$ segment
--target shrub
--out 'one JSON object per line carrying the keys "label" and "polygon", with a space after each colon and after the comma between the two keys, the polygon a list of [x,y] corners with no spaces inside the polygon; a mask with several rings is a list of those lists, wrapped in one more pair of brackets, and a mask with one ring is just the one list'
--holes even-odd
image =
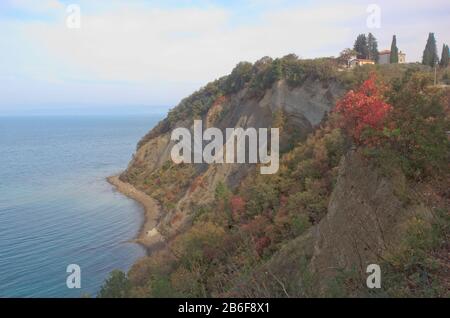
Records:
{"label": "shrub", "polygon": [[[223,259],[224,253],[223,246],[225,237],[225,233],[224,229],[210,222],[198,222],[192,226],[190,230],[176,238],[171,244],[171,249],[178,261],[178,266],[174,273],[171,277],[172,285],[177,291],[188,294],[195,297],[206,297],[210,296],[207,286],[207,280],[210,275],[209,270],[214,264],[220,263]],[[179,283],[174,284],[174,280],[179,280]]]}
{"label": "shrub", "polygon": [[231,199],[231,205],[232,215],[234,220],[239,220],[242,216],[245,211],[246,202],[245,201],[242,197],[238,196],[233,196]]}
{"label": "shrub", "polygon": [[241,62],[235,67],[231,73],[226,79],[223,85],[223,90],[225,94],[230,94],[235,93],[239,91],[244,88],[247,83],[252,79],[253,71],[253,64],[246,62]]}
{"label": "shrub", "polygon": [[193,227],[187,232],[177,237],[171,245],[172,246],[172,250],[180,261],[188,266],[198,261],[205,263],[205,264],[211,261],[221,254],[221,244],[225,234],[224,230],[211,222],[206,222],[204,223],[200,222],[193,225]]}
{"label": "shrub", "polygon": [[274,183],[270,183],[267,178],[263,176],[259,176],[257,180],[253,184],[249,185],[245,192],[244,196],[246,201],[246,211],[247,217],[251,217],[269,211],[276,209],[279,203],[279,193],[277,188]]}
{"label": "shrub", "polygon": [[112,271],[109,277],[104,283],[98,295],[99,298],[125,298],[129,297],[131,289],[131,285],[125,273],[118,270]]}
{"label": "shrub", "polygon": [[294,236],[298,236],[304,233],[311,225],[311,224],[307,216],[305,215],[300,215],[302,214],[294,216],[294,217],[292,221],[292,228],[293,234]]}
{"label": "shrub", "polygon": [[449,283],[444,277],[448,276],[445,260],[448,250],[448,242],[450,226],[450,220],[447,211],[437,209],[434,220],[430,223],[422,218],[416,217],[409,221],[405,236],[394,252],[386,256],[384,264],[382,264],[385,269],[384,290],[389,296],[398,297],[449,297]]}
{"label": "shrub", "polygon": [[410,177],[419,179],[446,170],[450,145],[446,133],[449,126],[448,118],[445,113],[445,92],[429,87],[431,80],[429,75],[416,72],[412,74],[406,74],[402,81],[394,84],[389,96],[389,102],[395,106],[388,119],[391,125],[398,129],[397,133],[387,140],[383,147],[393,150],[400,158],[400,162],[404,172]]}
{"label": "shrub", "polygon": [[355,143],[360,144],[369,142],[366,138],[362,138],[362,134],[364,130],[369,128],[373,130],[382,130],[387,115],[393,107],[385,102],[379,88],[376,84],[376,78],[374,74],[355,91],[351,90],[336,104],[336,112],[342,115],[342,126],[353,139]]}

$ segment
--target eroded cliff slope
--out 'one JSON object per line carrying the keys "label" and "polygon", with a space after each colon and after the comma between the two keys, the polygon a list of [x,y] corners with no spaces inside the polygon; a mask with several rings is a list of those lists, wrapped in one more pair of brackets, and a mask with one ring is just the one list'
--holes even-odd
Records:
{"label": "eroded cliff slope", "polygon": [[[163,235],[166,247],[137,262],[126,276],[126,295],[138,297],[210,297],[223,296],[258,297],[386,296],[447,296],[450,284],[449,259],[450,226],[449,165],[450,143],[446,133],[450,128],[450,90],[433,86],[429,72],[412,65],[369,66],[340,72],[330,59],[307,61],[288,56],[277,60],[265,58],[254,64],[241,63],[227,76],[209,84],[180,103],[169,115],[141,140],[133,160],[120,178],[161,202],[162,211],[156,231]],[[204,128],[279,128],[281,147],[279,171],[273,175],[261,175],[255,164],[174,164],[171,159],[171,132],[178,127],[192,128],[195,119],[203,120]],[[382,288],[372,290],[366,284],[368,264],[380,265],[382,273]],[[332,110],[338,98],[348,113]],[[354,107],[365,109],[352,118]]]}
{"label": "eroded cliff slope", "polygon": [[[297,142],[305,139],[315,125],[319,124],[325,114],[332,108],[336,101],[344,92],[343,85],[333,78],[321,79],[309,74],[299,83],[292,85],[285,79],[275,79],[269,88],[258,92],[251,88],[251,82],[239,89],[228,94],[219,93],[211,88],[211,84],[181,103],[172,113],[181,115],[166,118],[146,136],[140,142],[136,153],[128,168],[121,176],[121,180],[131,183],[136,187],[154,197],[162,203],[163,211],[159,230],[169,236],[179,232],[185,226],[189,224],[189,215],[193,208],[211,202],[214,198],[214,191],[220,181],[234,189],[255,165],[241,164],[222,164],[208,165],[204,164],[178,165],[173,164],[170,155],[174,143],[171,139],[171,132],[178,127],[189,128],[192,132],[194,119],[203,120],[203,129],[214,127],[221,129],[224,133],[226,128],[282,128],[280,138],[281,152],[290,148]],[[185,112],[185,105],[189,102],[191,109],[207,98],[208,104],[200,113]],[[253,68],[255,73],[264,72],[255,68],[264,68],[265,63],[273,62],[261,60]],[[227,79],[220,79],[217,86],[226,85]]]}

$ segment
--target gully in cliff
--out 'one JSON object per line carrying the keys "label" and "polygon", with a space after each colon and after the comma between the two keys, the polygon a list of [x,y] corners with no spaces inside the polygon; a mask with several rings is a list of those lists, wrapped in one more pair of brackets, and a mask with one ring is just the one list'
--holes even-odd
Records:
{"label": "gully in cliff", "polygon": [[[174,129],[171,136],[171,140],[176,142],[171,151],[171,158],[176,164],[185,163],[206,163],[211,164],[250,163],[254,164],[261,163],[261,174],[273,174],[277,172],[279,168],[279,128],[270,128],[270,134],[268,128],[260,128],[257,130],[254,128],[226,128],[225,144],[222,131],[217,128],[209,128],[203,131],[202,120],[195,120],[193,128],[194,135],[192,139],[190,130],[186,128],[178,128]],[[268,138],[270,136],[270,144],[268,144]]]}

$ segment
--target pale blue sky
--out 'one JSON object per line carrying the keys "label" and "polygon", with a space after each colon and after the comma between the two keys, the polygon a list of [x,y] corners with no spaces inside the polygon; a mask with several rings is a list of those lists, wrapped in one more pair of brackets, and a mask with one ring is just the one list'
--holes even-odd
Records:
{"label": "pale blue sky", "polygon": [[[50,112],[65,112],[76,109],[88,112],[93,109],[102,110],[152,108],[158,106],[174,106],[179,100],[208,82],[228,73],[234,65],[243,60],[254,61],[265,55],[276,57],[291,53],[307,58],[325,56],[336,56],[344,47],[351,47],[357,34],[372,32],[378,38],[380,49],[389,48],[392,35],[397,34],[399,48],[406,52],[408,61],[419,61],[429,32],[435,32],[439,51],[444,43],[450,43],[450,4],[449,0],[420,1],[416,0],[384,1],[356,1],[232,0],[153,1],[135,0],[1,0],[0,6],[0,114],[27,112],[44,108]],[[81,29],[66,28],[67,4],[78,4],[81,9]],[[371,29],[366,25],[368,4],[378,4],[381,10],[381,29]]]}

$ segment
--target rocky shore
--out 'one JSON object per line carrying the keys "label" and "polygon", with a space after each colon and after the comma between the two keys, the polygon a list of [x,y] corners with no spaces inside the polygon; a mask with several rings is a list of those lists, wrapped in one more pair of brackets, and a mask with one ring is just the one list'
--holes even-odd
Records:
{"label": "rocky shore", "polygon": [[155,200],[143,192],[137,189],[133,186],[120,180],[118,176],[107,177],[107,181],[112,185],[115,186],[116,190],[128,197],[136,201],[142,205],[144,209],[144,221],[139,232],[137,237],[134,241],[143,246],[149,251],[157,248],[163,244],[164,240],[162,235],[158,231],[156,227],[160,216],[160,207],[156,200]]}

